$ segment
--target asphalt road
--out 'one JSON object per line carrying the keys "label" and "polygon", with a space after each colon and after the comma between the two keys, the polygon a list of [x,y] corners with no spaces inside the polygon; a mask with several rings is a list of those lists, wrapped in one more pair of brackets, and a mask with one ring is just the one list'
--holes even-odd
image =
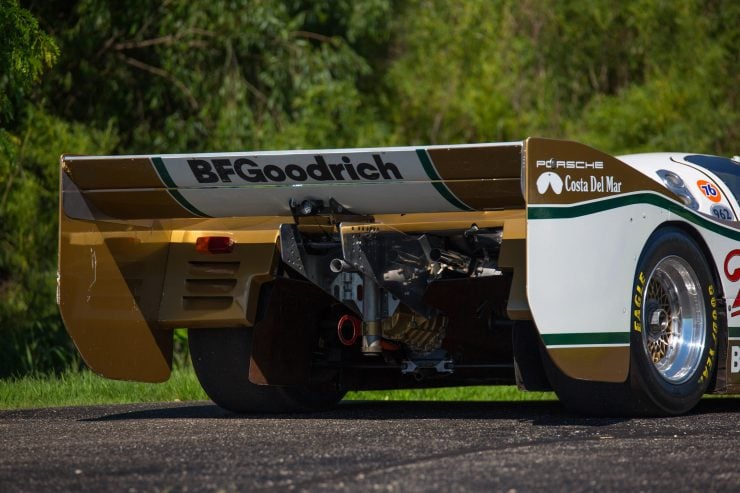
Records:
{"label": "asphalt road", "polygon": [[289,491],[645,491],[740,491],[740,398],[704,400],[693,414],[677,418],[645,419],[587,419],[568,414],[556,403],[444,403],[344,402],[335,411],[306,415],[236,417],[209,403],[156,404],[10,411],[0,412],[0,492],[27,491],[242,491],[266,490]]}

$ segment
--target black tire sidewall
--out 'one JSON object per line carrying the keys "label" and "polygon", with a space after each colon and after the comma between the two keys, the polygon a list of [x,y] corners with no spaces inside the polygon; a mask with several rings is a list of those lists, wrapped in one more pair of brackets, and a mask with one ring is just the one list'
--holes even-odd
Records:
{"label": "black tire sidewall", "polygon": [[192,362],[198,379],[202,387],[211,400],[223,408],[236,413],[280,413],[323,410],[333,407],[345,393],[334,388],[312,387],[291,387],[267,385],[256,385],[249,380],[250,357],[252,350],[253,328],[202,328],[189,330],[189,344]]}
{"label": "black tire sidewall", "polygon": [[249,381],[249,370],[252,341],[252,328],[201,328],[189,330],[189,344],[192,362],[198,379],[204,391],[220,407],[236,413],[259,412],[266,413],[291,411],[292,407],[284,395],[281,388],[255,385]]}
{"label": "black tire sidewall", "polygon": [[[717,359],[718,318],[716,288],[710,268],[698,244],[686,233],[676,228],[668,227],[657,231],[648,241],[639,261],[635,275],[631,298],[630,336],[631,358],[630,381],[633,389],[658,408],[661,413],[678,414],[686,412],[696,405],[710,383]],[[643,307],[642,296],[653,270],[660,261],[669,256],[678,256],[689,264],[697,277],[705,311],[705,344],[696,370],[687,381],[677,384],[669,382],[662,377],[646,353],[643,343],[643,332],[641,312]]]}

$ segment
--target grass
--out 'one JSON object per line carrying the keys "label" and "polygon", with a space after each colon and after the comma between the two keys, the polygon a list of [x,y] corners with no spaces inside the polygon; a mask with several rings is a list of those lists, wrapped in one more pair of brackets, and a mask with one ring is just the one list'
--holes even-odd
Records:
{"label": "grass", "polygon": [[349,392],[344,400],[424,401],[523,401],[558,400],[553,392],[526,392],[518,390],[516,386],[476,386],[472,387],[457,387],[426,389],[410,389]]}
{"label": "grass", "polygon": [[0,409],[36,408],[45,407],[102,404],[203,400],[207,398],[199,384],[192,368],[174,370],[171,377],[166,383],[154,384],[108,380],[87,370],[66,372],[58,376],[42,375],[0,380]]}
{"label": "grass", "polygon": [[[201,388],[191,366],[173,370],[171,378],[166,383],[156,384],[116,381],[100,377],[87,370],[66,372],[58,376],[29,376],[11,379],[0,379],[0,409],[13,409],[102,404],[157,402],[174,402],[204,400],[209,399]],[[511,386],[479,386],[430,389],[349,392],[345,400],[371,400],[468,401],[556,400],[555,394],[546,392],[522,392]]]}
{"label": "grass", "polygon": [[[0,379],[0,409],[15,409],[81,405],[195,401],[208,399],[200,385],[191,366],[173,370],[171,378],[165,383],[156,384],[116,381],[100,377],[87,370],[66,372],[58,376],[29,376],[12,379]],[[349,392],[344,400],[421,401],[522,401],[557,400],[553,392],[523,392],[512,386],[476,386],[427,389],[414,389]],[[706,398],[729,397],[740,397],[732,396],[707,395]]]}

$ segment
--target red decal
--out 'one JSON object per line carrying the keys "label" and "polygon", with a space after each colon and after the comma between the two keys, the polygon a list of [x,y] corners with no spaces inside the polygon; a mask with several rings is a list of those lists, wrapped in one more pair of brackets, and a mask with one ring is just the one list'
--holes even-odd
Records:
{"label": "red decal", "polygon": [[740,289],[736,298],[731,308],[730,313],[730,317],[735,318],[733,317],[740,316]]}
{"label": "red decal", "polygon": [[740,281],[740,266],[735,268],[731,274],[730,269],[730,260],[735,257],[740,257],[740,249],[736,249],[729,252],[724,262],[724,272],[727,278],[731,282],[735,282]]}
{"label": "red decal", "polygon": [[[731,282],[736,282],[740,281],[740,266],[734,268],[732,272],[730,272],[730,260],[736,257],[740,257],[740,249],[735,249],[728,254],[724,262],[724,272],[727,278]],[[738,294],[730,310],[730,316],[733,317],[740,316],[740,290],[738,290]]]}
{"label": "red decal", "polygon": [[698,180],[697,184],[699,188],[706,198],[713,202],[718,203],[722,200],[721,194],[717,186],[712,183],[705,180]]}

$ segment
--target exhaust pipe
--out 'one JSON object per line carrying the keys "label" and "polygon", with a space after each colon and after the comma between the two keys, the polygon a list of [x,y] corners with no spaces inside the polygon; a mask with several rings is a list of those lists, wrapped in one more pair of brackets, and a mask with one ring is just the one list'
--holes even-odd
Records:
{"label": "exhaust pipe", "polygon": [[369,275],[363,275],[363,301],[362,305],[363,309],[362,342],[362,352],[369,355],[382,353],[382,348],[381,344],[382,336],[382,332],[379,313],[380,295],[380,288]]}
{"label": "exhaust pipe", "polygon": [[[361,335],[362,329],[362,323],[358,318],[352,315],[344,315],[339,320],[337,327],[337,332],[339,340],[344,346],[353,346]],[[347,330],[351,331],[347,337]]]}
{"label": "exhaust pipe", "polygon": [[336,258],[331,260],[329,266],[330,270],[334,273],[347,272],[353,272],[356,270],[352,266],[342,259],[340,258]]}

